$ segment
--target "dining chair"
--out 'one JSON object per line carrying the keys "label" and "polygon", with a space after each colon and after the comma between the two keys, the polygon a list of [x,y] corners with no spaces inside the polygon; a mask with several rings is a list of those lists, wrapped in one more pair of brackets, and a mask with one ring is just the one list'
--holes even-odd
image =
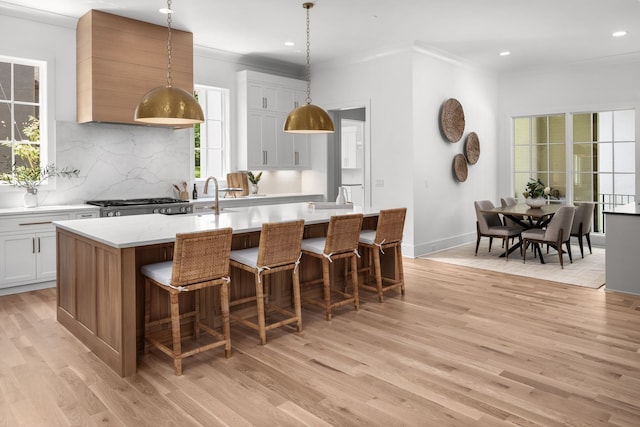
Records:
{"label": "dining chair", "polygon": [[[304,302],[320,307],[325,310],[326,320],[332,320],[332,309],[347,304],[353,304],[356,312],[359,308],[358,281],[358,268],[357,263],[359,238],[363,220],[363,214],[357,214],[335,215],[330,217],[326,237],[319,237],[303,239],[302,244],[303,256],[321,261],[321,278],[309,280],[301,284],[302,288],[308,285],[322,284],[321,297],[303,297]],[[342,290],[332,285],[332,278],[337,277],[334,272],[333,276],[331,267],[339,258],[351,263],[352,294],[347,292],[346,279]],[[332,296],[337,297],[332,300]]]}
{"label": "dining chair", "polygon": [[523,231],[521,234],[523,245],[523,263],[526,263],[526,251],[530,243],[534,244],[534,248],[541,256],[540,247],[541,244],[547,244],[556,248],[559,257],[561,268],[564,268],[562,243],[564,243],[571,263],[572,263],[572,257],[570,243],[570,234],[575,213],[575,208],[572,206],[564,206],[559,208],[550,221],[545,229],[535,228]]}
{"label": "dining chair", "polygon": [[[517,205],[517,200],[512,197],[501,198],[501,207],[508,207]],[[505,226],[516,227],[521,229],[525,229],[519,224],[510,218],[503,216],[503,222]],[[524,217],[520,216],[519,219],[524,219]],[[514,239],[512,238],[512,244]]]}
{"label": "dining chair", "polygon": [[504,255],[508,262],[509,253],[509,240],[513,237],[518,237],[520,244],[521,240],[522,227],[504,226],[498,213],[482,212],[496,207],[490,200],[483,200],[474,202],[477,220],[476,223],[477,237],[475,255],[477,255],[481,237],[489,237],[489,253],[491,250],[493,238],[498,238],[502,239],[505,249]]}
{"label": "dining chair", "polygon": [[584,258],[583,236],[586,238],[590,254],[592,254],[592,249],[590,239],[590,234],[592,226],[595,207],[595,202],[586,202],[580,204],[576,209],[570,235],[577,238],[579,245],[582,258]]}
{"label": "dining chair", "polygon": [[[237,310],[232,310],[230,314],[231,319],[258,332],[261,345],[266,344],[266,332],[293,323],[299,333],[302,329],[302,321],[299,276],[299,264],[302,253],[301,245],[304,229],[304,220],[276,223],[264,223],[261,228],[259,243],[258,247],[245,249],[233,250],[230,255],[233,275],[236,268],[251,273],[255,284],[255,295],[231,300],[230,308],[250,302],[255,302],[256,306],[255,316],[252,311],[247,312],[244,308]],[[291,270],[292,284],[291,294],[293,311],[269,302],[270,290],[269,281],[272,274]],[[239,282],[234,277],[234,283]]]}
{"label": "dining chair", "polygon": [[[141,272],[145,279],[144,329],[145,337],[144,352],[148,354],[150,346],[154,346],[172,358],[174,362],[175,374],[182,375],[182,359],[218,347],[223,347],[227,358],[231,356],[231,349],[229,315],[229,265],[232,237],[232,228],[223,228],[218,230],[190,233],[178,233],[175,240],[173,260],[141,266]],[[206,289],[214,286],[219,288],[222,332],[217,331],[211,326],[201,323],[200,306],[200,293]],[[151,284],[156,286],[169,294],[169,302],[170,316],[151,321]],[[183,351],[181,328],[182,319],[193,318],[193,339],[197,342],[202,331],[214,338],[214,342],[204,342],[195,347],[190,346],[188,351]],[[194,293],[193,310],[180,314],[179,296],[182,292]],[[151,331],[164,324],[171,324],[172,347],[167,346],[162,339],[166,334],[165,330]]]}
{"label": "dining chair", "polygon": [[[401,245],[407,208],[381,209],[375,230],[365,230],[360,232],[359,246],[368,261],[365,269],[368,277],[374,276],[375,282],[371,284],[367,281],[362,281],[359,287],[377,293],[379,302],[383,302],[383,294],[388,291],[399,288],[403,296],[405,292]],[[392,250],[394,255],[393,277],[383,277],[381,263],[381,254],[385,254],[385,250]]]}

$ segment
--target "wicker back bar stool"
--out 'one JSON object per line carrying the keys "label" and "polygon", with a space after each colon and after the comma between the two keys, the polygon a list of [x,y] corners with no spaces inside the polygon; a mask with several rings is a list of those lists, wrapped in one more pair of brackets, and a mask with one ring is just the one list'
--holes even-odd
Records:
{"label": "wicker back bar stool", "polygon": [[[333,308],[349,304],[354,304],[355,311],[359,309],[357,259],[359,255],[357,251],[360,232],[363,220],[363,214],[334,215],[330,219],[326,237],[309,238],[302,241],[302,252],[304,256],[320,260],[322,267],[322,277],[302,283],[302,287],[321,283],[323,287],[322,298],[302,298],[304,302],[323,308],[326,315],[326,320],[331,320]],[[352,294],[347,293],[346,282],[342,291],[331,284],[331,264],[339,258],[351,263],[352,281]],[[332,300],[332,295],[336,296],[337,300]]]}
{"label": "wicker back bar stool", "polygon": [[[232,228],[224,228],[219,230],[191,233],[180,233],[176,235],[173,260],[143,266],[140,271],[145,277],[145,309],[144,320],[145,342],[144,350],[147,354],[151,345],[173,358],[176,375],[182,375],[182,360],[189,356],[219,347],[224,347],[225,357],[231,357],[231,348],[229,318],[229,260],[232,238]],[[222,333],[211,327],[200,322],[200,292],[211,286],[219,287],[221,305]],[[150,317],[151,299],[151,284],[169,293],[170,316],[152,321]],[[193,318],[193,339],[198,341],[201,331],[214,338],[213,342],[204,343],[186,351],[182,350],[181,319]],[[160,337],[151,333],[151,327],[171,323],[172,348],[163,343]],[[193,310],[180,314],[179,295],[184,292],[194,292],[195,305]]]}
{"label": "wicker back bar stool", "polygon": [[[359,284],[361,288],[377,293],[379,301],[382,302],[384,292],[399,288],[403,296],[405,292],[401,244],[407,208],[395,208],[380,211],[376,230],[365,230],[360,232],[359,245],[363,250],[363,255],[367,256],[368,263],[364,269],[367,273],[367,279]],[[393,270],[393,277],[382,277],[381,256],[385,250],[393,250],[395,256]],[[370,279],[373,276],[375,280],[372,285]]]}
{"label": "wicker back bar stool", "polygon": [[[299,276],[298,267],[301,256],[301,245],[304,229],[304,220],[299,220],[281,223],[266,223],[262,225],[259,243],[259,247],[231,251],[231,266],[250,272],[254,275],[255,285],[255,295],[230,301],[232,307],[252,301],[256,302],[257,314],[250,316],[244,314],[231,312],[230,316],[233,320],[258,331],[261,345],[266,344],[266,332],[270,330],[294,323],[298,332],[302,331],[302,323]],[[292,270],[292,311],[270,303],[269,298],[270,291],[269,284],[269,275],[287,270]],[[268,323],[268,319],[272,317],[280,319]]]}

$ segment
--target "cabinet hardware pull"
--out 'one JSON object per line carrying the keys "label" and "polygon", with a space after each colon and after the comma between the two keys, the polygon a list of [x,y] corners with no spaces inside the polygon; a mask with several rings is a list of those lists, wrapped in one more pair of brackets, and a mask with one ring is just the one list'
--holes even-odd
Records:
{"label": "cabinet hardware pull", "polygon": [[294,164],[297,165],[299,164],[299,152],[296,151],[295,153],[295,157]]}
{"label": "cabinet hardware pull", "polygon": [[42,222],[23,223],[20,223],[19,226],[24,226],[37,225],[50,224],[53,222],[51,221],[44,221]]}
{"label": "cabinet hardware pull", "polygon": [[265,150],[263,150],[263,159],[262,164],[265,165],[267,164],[267,151]]}
{"label": "cabinet hardware pull", "polygon": [[94,216],[91,214],[80,214],[80,217],[85,218],[89,218]]}
{"label": "cabinet hardware pull", "polygon": [[32,238],[32,253],[36,254],[35,253],[35,238]]}
{"label": "cabinet hardware pull", "polygon": [[37,239],[37,252],[40,253],[41,251],[41,244],[39,236]]}

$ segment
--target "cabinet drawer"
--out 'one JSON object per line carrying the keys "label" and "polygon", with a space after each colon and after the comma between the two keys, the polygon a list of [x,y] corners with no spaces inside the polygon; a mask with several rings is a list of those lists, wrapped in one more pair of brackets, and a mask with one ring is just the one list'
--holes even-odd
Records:
{"label": "cabinet drawer", "polygon": [[0,218],[0,232],[10,231],[12,232],[19,231],[17,232],[48,231],[52,231],[56,229],[51,222],[56,221],[70,220],[70,214],[56,214],[54,215],[31,215],[9,216]]}
{"label": "cabinet drawer", "polygon": [[75,214],[75,219],[80,219],[97,218],[99,217],[99,213],[97,212],[79,212]]}

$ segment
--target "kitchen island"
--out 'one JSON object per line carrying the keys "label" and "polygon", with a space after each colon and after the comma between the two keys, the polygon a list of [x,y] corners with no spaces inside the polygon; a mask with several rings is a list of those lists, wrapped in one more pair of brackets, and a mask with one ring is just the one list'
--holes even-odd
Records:
{"label": "kitchen island", "polygon": [[[379,210],[356,208],[346,209],[315,209],[311,204],[298,203],[280,205],[241,207],[226,210],[218,216],[213,214],[167,215],[158,214],[62,221],[55,221],[57,236],[57,320],[122,377],[136,373],[137,355],[142,348],[144,281],[139,269],[143,265],[172,259],[174,241],[176,233],[189,233],[228,227],[233,227],[232,250],[258,246],[262,224],[268,222],[281,222],[299,219],[305,219],[305,238],[323,236],[331,216],[359,212],[365,216],[363,229],[375,229]],[[274,281],[272,291],[274,300],[285,301],[288,296],[288,278],[284,276]],[[241,274],[240,279],[232,282],[232,295],[241,296],[253,289],[253,278],[246,282]],[[203,298],[208,320],[213,323],[216,315],[211,307],[215,306],[209,298]],[[152,306],[152,313],[160,317],[165,314],[166,305]],[[306,269],[303,258],[303,275],[316,274],[312,267]],[[252,285],[244,288],[242,283],[248,283]]]}

